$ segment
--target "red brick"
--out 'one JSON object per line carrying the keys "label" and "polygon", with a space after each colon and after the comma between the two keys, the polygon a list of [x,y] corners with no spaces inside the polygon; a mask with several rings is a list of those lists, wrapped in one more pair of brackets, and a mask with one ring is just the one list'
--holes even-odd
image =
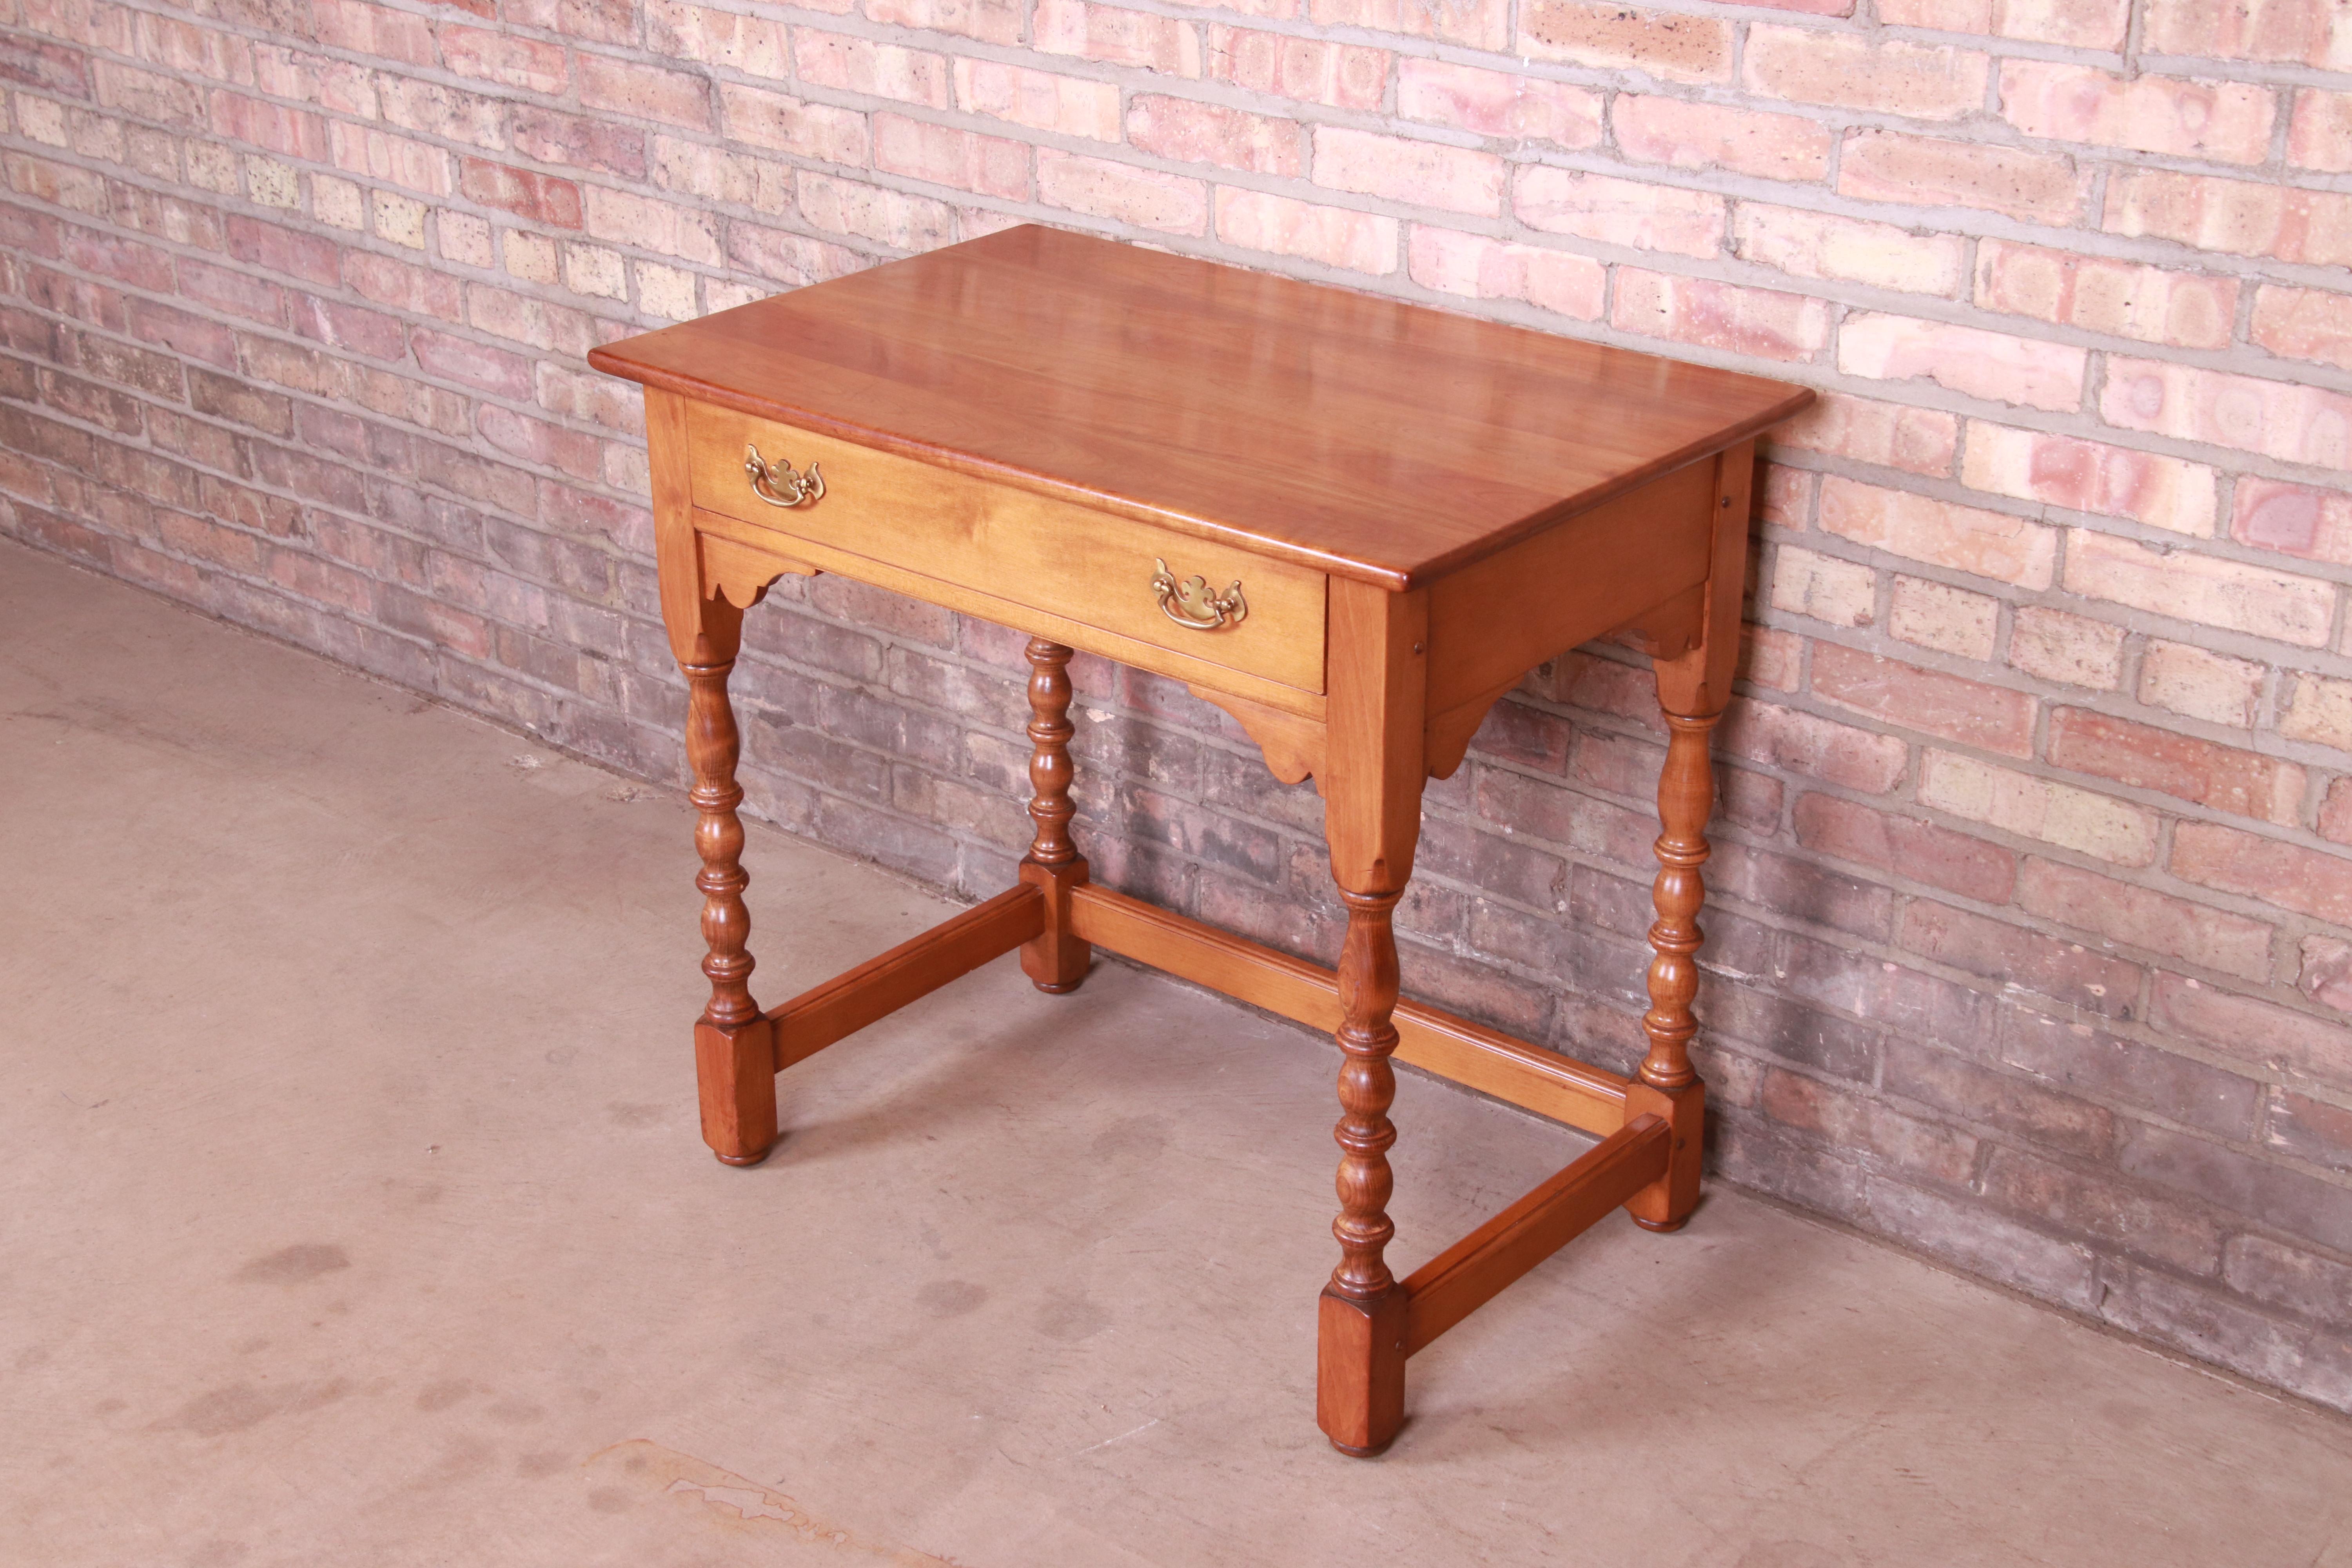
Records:
{"label": "red brick", "polygon": [[2289,826],[2298,822],[2305,784],[2304,769],[2293,763],[2086,710],[2061,707],[2053,710],[2049,755],[2055,765],[2104,777],[2136,787],[2156,790],[2221,810]]}
{"label": "red brick", "polygon": [[1979,1184],[1987,1201],[2050,1225],[2195,1272],[2210,1273],[2218,1265],[2221,1236],[2217,1226],[2198,1209],[2142,1191],[2133,1185],[1996,1145]]}
{"label": "red brick", "polygon": [[424,67],[438,65],[432,26],[425,17],[359,0],[311,0],[309,10],[316,41],[323,46]]}
{"label": "red brick", "polygon": [[2117,1162],[2125,1172],[2191,1194],[2200,1201],[2252,1217],[2267,1227],[2306,1237],[2339,1250],[2352,1250],[2352,1205],[2343,1202],[2343,1188],[2231,1147],[2162,1128],[2144,1125],[2135,1128]]}
{"label": "red brick", "polygon": [[647,174],[645,132],[635,128],[520,105],[512,112],[510,126],[515,152],[533,160],[614,174],[632,180],[642,180]]}
{"label": "red brick", "polygon": [[2089,193],[2090,173],[2067,157],[1995,146],[1918,137],[1889,131],[1864,130],[1849,133],[1841,159],[1838,189],[1843,195],[1924,207],[1954,206],[1991,210],[2025,221],[2054,226],[2068,226],[2081,215]]}
{"label": "red brick", "polygon": [[1129,103],[1126,126],[1127,141],[1140,151],[1174,161],[1208,163],[1262,174],[1296,176],[1304,171],[1301,130],[1296,122],[1213,104],[1160,95],[1137,94]]}
{"label": "red brick", "polygon": [[2056,1093],[2031,1078],[1989,1069],[1951,1052],[1899,1040],[1889,1040],[1883,1082],[1885,1089],[1967,1121],[1988,1125],[2040,1144],[2094,1161],[2105,1157],[2113,1145],[2114,1118],[2105,1108],[2075,1097]]}
{"label": "red brick", "polygon": [[578,90],[583,107],[623,112],[632,117],[707,131],[714,126],[709,78],[604,56],[583,54],[578,57]]}
{"label": "red brick", "polygon": [[1842,1150],[1864,1150],[1901,1169],[1954,1186],[1965,1185],[1973,1172],[1978,1141],[1969,1134],[1904,1114],[1864,1093],[1774,1068],[1767,1070],[1762,1087],[1761,1108],[1778,1121],[1818,1135]]}
{"label": "red brick", "polygon": [[533,387],[533,362],[528,358],[468,340],[418,327],[410,336],[417,364],[427,373],[482,391],[519,400],[530,398]]}
{"label": "red brick", "polygon": [[1731,753],[1868,794],[1885,794],[1901,782],[1907,772],[1908,750],[1898,738],[1877,734],[1795,710],[1757,702],[1739,702],[1731,707],[1722,731],[1723,744]]}
{"label": "red brick", "polygon": [[235,369],[236,356],[233,331],[224,324],[158,302],[141,299],[129,301],[127,330],[140,341],[155,343],[178,354],[226,369]]}
{"label": "red brick", "polygon": [[2352,1085],[2352,1030],[2340,1024],[2171,973],[2156,975],[2150,1022],[2159,1030],[2196,1042],[2223,1056],[2343,1085]]}
{"label": "red brick", "polygon": [[1821,643],[1813,649],[1812,692],[1827,701],[1899,725],[2014,756],[2030,756],[2035,703],[2029,695],[1912,666],[1833,644]]}
{"label": "red brick", "polygon": [[298,292],[289,297],[289,323],[297,332],[333,347],[380,359],[401,361],[407,353],[404,325],[396,318],[383,312]]}
{"label": "red brick", "polygon": [[1388,51],[1360,45],[1332,43],[1226,26],[1212,26],[1208,31],[1207,69],[1210,77],[1255,91],[1336,107],[1376,110],[1383,104],[1391,57]]}
{"label": "red brick", "polygon": [[2083,869],[2037,858],[2027,858],[2018,892],[2019,904],[2030,912],[2092,932],[2103,938],[2257,982],[2268,978],[2274,929],[2268,924],[2180,900]]}
{"label": "red brick", "polygon": [[2336,490],[2321,490],[2245,475],[2237,481],[2230,535],[2242,543],[2301,558],[2352,565],[2352,494]]}
{"label": "red brick", "polygon": [[1781,180],[1818,181],[1826,172],[1834,138],[1828,128],[1807,119],[1631,93],[1620,93],[1610,113],[1621,150],[1632,161],[1693,170],[1719,170]]}
{"label": "red brick", "polygon": [[2152,74],[2124,77],[2075,66],[2036,60],[2010,60],[2002,65],[2000,89],[2002,116],[2028,136],[2123,147],[2137,151],[2252,165],[2266,160],[2274,116],[2274,94],[2251,84],[2199,81]]}
{"label": "red brick", "polygon": [[549,226],[577,230],[583,226],[583,216],[581,191],[577,183],[472,157],[460,159],[459,191],[469,199]]}
{"label": "red brick", "polygon": [[2183,822],[2176,829],[2171,864],[2174,873],[2192,882],[2251,897],[2341,926],[2352,924],[2352,859],[2215,824]]}
{"label": "red brick", "polygon": [[2209,537],[2214,531],[2217,487],[2215,472],[2205,466],[2071,437],[1971,421],[1960,479],[1972,488],[2021,500],[2042,501],[2074,510],[2125,517],[2184,534]]}
{"label": "red brick", "polygon": [[1602,140],[1602,95],[1586,89],[1512,73],[1409,57],[1398,61],[1397,112],[1401,118],[1448,126],[1492,137],[1545,142],[1570,149],[1596,147]]}
{"label": "red brick", "polygon": [[219,135],[290,157],[323,163],[328,146],[325,121],[315,113],[217,89],[211,96],[212,129]]}
{"label": "red brick", "polygon": [[1743,82],[1752,92],[1801,102],[1902,115],[1913,121],[1958,120],[1981,110],[1990,69],[1988,56],[1979,52],[1900,40],[1875,41],[1865,34],[1757,25],[1750,26],[1743,55]]}
{"label": "red brick", "polygon": [[2007,848],[1973,837],[1827,795],[1809,793],[1799,797],[1792,816],[1797,840],[1804,847],[1881,868],[1987,903],[2004,903],[2010,899],[2016,881],[2017,857]]}
{"label": "red brick", "polygon": [[[341,251],[332,241],[322,237],[298,233],[271,223],[231,215],[225,228],[230,257],[269,272],[331,287],[340,282]],[[217,280],[225,287],[228,275],[184,258],[182,266],[184,275],[193,268],[205,275],[205,287]],[[256,303],[267,297],[248,292],[240,297]],[[266,320],[259,310],[241,311]]]}
{"label": "red brick", "polygon": [[2352,1171],[2352,1110],[2303,1095],[2283,1092],[2273,1100],[2262,1141],[2268,1146],[2310,1163],[2343,1171]]}
{"label": "red brick", "polygon": [[1580,0],[1528,0],[1520,16],[1517,47],[1525,55],[1602,68],[1639,70],[1661,81],[1726,82],[1731,76],[1732,36],[1730,24],[1724,18],[1640,10],[1625,6],[1591,5]]}

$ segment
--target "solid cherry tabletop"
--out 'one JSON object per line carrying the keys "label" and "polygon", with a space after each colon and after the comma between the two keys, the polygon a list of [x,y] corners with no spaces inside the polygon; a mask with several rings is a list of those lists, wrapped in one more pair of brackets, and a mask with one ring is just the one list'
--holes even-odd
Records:
{"label": "solid cherry tabletop", "polygon": [[1562,518],[1768,428],[1813,400],[1802,387],[1030,225],[870,269],[593,350],[593,366],[649,385],[1398,589],[1419,586]]}

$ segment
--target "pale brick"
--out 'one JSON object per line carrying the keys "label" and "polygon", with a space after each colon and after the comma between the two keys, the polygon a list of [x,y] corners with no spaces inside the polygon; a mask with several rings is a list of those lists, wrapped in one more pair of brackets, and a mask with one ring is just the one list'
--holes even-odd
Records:
{"label": "pale brick", "polygon": [[641,259],[634,263],[639,309],[646,313],[668,321],[686,321],[698,316],[695,273]]}
{"label": "pale brick", "polygon": [[[486,268],[495,265],[489,223],[477,216],[444,210],[436,224],[438,252],[447,260],[462,265]],[[341,226],[356,228],[362,226],[358,221],[345,223],[331,218]],[[313,181],[314,212],[317,205],[318,181]]]}
{"label": "pale brick", "polygon": [[2148,74],[2127,78],[2089,68],[2039,60],[2011,60],[2002,66],[2000,86],[2001,115],[2027,136],[2128,148],[2136,151],[2252,165],[2266,160],[2275,112],[2274,95],[2267,89],[2247,84],[2200,81]]}
{"label": "pale brick", "polygon": [[1409,275],[1423,287],[1469,298],[1516,300],[1580,321],[1597,320],[1602,312],[1607,278],[1606,268],[1590,258],[1426,226],[1415,226],[1409,239]]}
{"label": "pale brick", "polygon": [[1630,160],[1699,171],[1721,170],[1780,180],[1816,181],[1825,174],[1834,138],[1829,128],[1811,120],[1655,96],[1620,92],[1610,113],[1621,152]]}
{"label": "pale brick", "polygon": [[2099,415],[2112,426],[2253,452],[2289,462],[2352,470],[2352,396],[2311,385],[2263,379],[2189,366],[2116,357],[2109,359]]}
{"label": "pale brick", "polygon": [[2129,0],[1880,0],[1875,10],[1882,24],[1979,34],[2111,52],[2122,49],[2130,10]]}
{"label": "pale brick", "polygon": [[1970,488],[2021,500],[2037,500],[2076,510],[2130,518],[2169,531],[2207,538],[2214,532],[2218,506],[2216,472],[2204,466],[2081,439],[1971,420],[1960,477]]}
{"label": "pale brick", "polygon": [[620,254],[605,247],[568,244],[562,247],[563,285],[574,293],[617,300],[625,299],[627,291],[625,265]]}
{"label": "pale brick", "polygon": [[2185,644],[2152,638],[2142,654],[2136,693],[2140,702],[2227,727],[2250,728],[2253,723],[2257,701],[2267,668]]}
{"label": "pale brick", "polygon": [[1955,206],[1990,210],[2025,221],[2063,226],[2080,217],[2089,195],[2092,173],[2065,155],[1906,135],[1891,131],[1865,130],[1849,133],[1841,158],[1837,189],[1843,195],[1921,207]]}
{"label": "pale brick", "polygon": [[2352,370],[2352,294],[2268,285],[2258,289],[2250,333],[2252,342],[2278,355]]}
{"label": "pale brick", "polygon": [[1505,174],[1503,161],[1491,153],[1333,126],[1318,126],[1313,132],[1313,182],[1323,187],[1479,216],[1496,216],[1501,211]]}
{"label": "pale brick", "polygon": [[1898,737],[1880,734],[1791,708],[1758,702],[1736,702],[1722,723],[1722,745],[1732,753],[1758,763],[1816,777],[1862,793],[1884,795],[1900,784],[1907,770],[1908,748]]}
{"label": "pale brick", "polygon": [[2279,721],[2280,732],[2288,739],[2307,742],[2352,753],[2352,682],[2305,673],[2296,678],[2294,693]]}
{"label": "pale brick", "polygon": [[600,239],[634,245],[669,258],[716,266],[722,258],[717,219],[708,214],[671,202],[652,199],[625,190],[592,184],[584,190],[586,233]]}
{"label": "pale brick", "polygon": [[1958,292],[1966,276],[1966,241],[1950,234],[1917,235],[1895,226],[1742,200],[1733,219],[1732,249],[1741,258],[1800,277],[1858,282],[1892,289],[1951,297]]}
{"label": "pale brick", "polygon": [[2232,510],[2231,537],[2242,543],[2310,560],[2352,566],[2352,495],[2341,490],[2325,490],[2249,476],[2238,479]]}
{"label": "pale brick", "polygon": [[330,148],[333,163],[343,171],[433,195],[449,195],[456,188],[450,153],[429,144],[337,121],[330,127]]}
{"label": "pale brick", "polygon": [[1150,70],[1165,75],[1196,79],[1203,73],[1200,33],[1193,25],[1160,16],[1082,0],[1038,0],[1032,19],[1033,47],[1042,53],[1071,56]]}
{"label": "pale brick", "polygon": [[550,237],[527,230],[507,230],[502,237],[501,252],[504,270],[511,276],[527,282],[551,286],[559,277],[559,259],[555,241]]}
{"label": "pale brick", "polygon": [[1973,821],[2126,867],[2144,867],[2154,863],[2158,820],[2155,814],[2130,803],[1958,754],[1930,749],[1923,759],[1919,798],[1926,805]]}
{"label": "pale brick", "polygon": [[1115,84],[961,57],[953,62],[955,101],[961,110],[1047,132],[1105,142],[1118,142],[1122,134],[1118,89]]}
{"label": "pale brick", "polygon": [[2057,550],[2058,531],[2017,517],[1947,503],[1904,491],[1864,484],[1836,476],[1824,476],[1821,501],[1821,526],[1824,531],[1911,559],[2036,590],[2051,586]]}
{"label": "pale brick", "polygon": [[[869,19],[884,25],[944,32],[1002,45],[1017,45],[1021,40],[1029,7],[1020,0],[866,0],[865,10]],[[814,8],[846,12],[855,7],[846,0],[837,5],[825,4]]]}
{"label": "pale brick", "polygon": [[709,79],[704,73],[672,70],[631,60],[585,54],[578,55],[575,69],[580,102],[586,108],[618,112],[634,121],[644,120],[700,130],[711,128],[713,121]]}
{"label": "pale brick", "polygon": [[674,58],[723,66],[757,76],[781,79],[791,75],[784,26],[764,19],[674,0],[647,0],[646,17],[647,46],[653,53]]}
{"label": "pale brick", "polygon": [[2124,627],[2044,606],[2021,606],[2014,616],[2009,657],[2011,667],[2047,680],[2113,691],[2120,686]]}
{"label": "pale brick", "polygon": [[798,208],[811,226],[835,234],[855,236],[906,251],[922,252],[951,243],[955,232],[953,211],[945,203],[856,181],[841,179],[811,171],[801,171],[797,180]]}
{"label": "pale brick", "polygon": [[1989,238],[1979,244],[1974,300],[1984,308],[2138,341],[2192,348],[2221,349],[2231,341],[2239,289],[2234,279],[2194,274]]}
{"label": "pale brick", "polygon": [[408,248],[423,248],[425,244],[425,226],[430,209],[423,203],[386,191],[372,192],[372,216],[374,231],[380,237]]}
{"label": "pale brick", "polygon": [[2102,226],[2111,233],[2170,239],[2200,248],[2315,265],[2352,264],[2352,195],[2147,169],[2118,170],[2108,187]]}
{"label": "pale brick", "polygon": [[2063,586],[2070,592],[2179,619],[2308,647],[2325,647],[2332,628],[2336,591],[2332,584],[2179,550],[2160,552],[2127,538],[2076,528],[2069,535]]}
{"label": "pale brick", "polygon": [[1807,297],[1622,267],[1617,269],[1611,323],[1622,331],[1767,359],[1799,363],[1815,358],[1828,340],[1830,312],[1825,302]]}
{"label": "pale brick", "polygon": [[1000,197],[1026,200],[1030,194],[1028,143],[976,133],[883,112],[874,118],[874,163],[877,168],[940,184]]}
{"label": "pale brick", "polygon": [[1305,169],[1301,128],[1295,121],[1198,101],[1159,95],[1138,94],[1129,104],[1125,130],[1129,142],[1144,153],[1180,162],[1202,163],[1268,174],[1297,175]]}
{"label": "pale brick", "polygon": [[1849,315],[1840,328],[1837,362],[1841,372],[1874,379],[1899,380],[1922,377],[1962,395],[2058,412],[2080,406],[2089,357],[2084,350],[1938,321],[1865,312]]}
{"label": "pale brick", "polygon": [[1770,437],[1771,442],[1924,475],[1943,478],[1950,473],[1957,447],[1959,420],[1940,411],[1864,399],[1839,393],[1822,393],[1812,406],[1777,428]]}
{"label": "pale brick", "polygon": [[719,84],[723,119],[729,134],[740,141],[817,160],[860,166],[868,161],[869,133],[866,116],[851,110],[731,83]]}
{"label": "pale brick", "polygon": [[1036,153],[1038,199],[1047,205],[1171,233],[1200,235],[1206,233],[1209,212],[1208,188],[1202,181],[1042,147]]}
{"label": "pale brick", "polygon": [[[949,59],[941,55],[866,39],[822,32],[803,27],[794,30],[793,56],[801,79],[813,84],[944,110],[952,102]],[[722,95],[736,90],[722,87]]]}
{"label": "pale brick", "polygon": [[1491,137],[1545,142],[1572,150],[1597,146],[1603,139],[1601,95],[1590,89],[1522,75],[1417,58],[1400,59],[1397,71],[1397,112],[1401,118],[1457,128]]}
{"label": "pale brick", "polygon": [[1207,68],[1212,77],[1251,90],[1335,107],[1373,110],[1383,104],[1391,57],[1388,51],[1366,46],[1337,43],[1214,25],[1208,31]]}
{"label": "pale brick", "polygon": [[1401,225],[1393,218],[1346,209],[1330,207],[1228,186],[1215,191],[1215,229],[1220,239],[1245,248],[1297,258],[1350,271],[1384,276],[1397,269]]}
{"label": "pale brick", "polygon": [[1717,195],[1542,166],[1529,166],[1518,173],[1512,205],[1520,220],[1534,228],[1633,247],[1698,257],[1719,254],[1726,228],[1726,203]]}
{"label": "pale brick", "polygon": [[1321,26],[1350,26],[1427,37],[1490,51],[1500,51],[1509,45],[1509,0],[1453,0],[1446,4],[1432,4],[1425,0],[1309,0],[1308,17]]}
{"label": "pale brick", "polygon": [[451,25],[437,29],[442,63],[453,73],[548,96],[562,95],[568,84],[567,51],[560,45],[501,31]]}
{"label": "pale brick", "polygon": [[[365,189],[356,184],[314,174],[311,178],[311,216],[320,223],[354,232],[365,226]],[[468,248],[467,240],[474,226],[488,226],[472,216],[444,211],[440,224],[442,254],[451,259],[465,260],[465,255],[451,249],[453,229],[461,250]]]}
{"label": "pale brick", "polygon": [[1848,627],[1871,626],[1876,619],[1876,572],[1869,565],[1785,545],[1774,554],[1768,599],[1774,608]]}
{"label": "pale brick", "polygon": [[1979,51],[1897,40],[1877,41],[1864,34],[1756,25],[1750,26],[1743,55],[1743,82],[1752,91],[1793,101],[1902,115],[1910,121],[1955,121],[1981,110],[1990,72],[1989,57]]}
{"label": "pale brick", "polygon": [[2304,168],[2337,173],[2352,171],[2352,92],[2332,92],[2307,88],[2296,92],[2288,143],[2288,161]]}
{"label": "pale brick", "polygon": [[2018,905],[2035,915],[2070,925],[2102,938],[2250,980],[2260,981],[2268,977],[2274,928],[2267,923],[2199,905],[2084,869],[2031,857],[2022,862],[2017,891]]}
{"label": "pale brick", "polygon": [[2337,71],[2352,71],[2352,14],[2335,0],[2150,0],[2142,47],[2155,53],[2310,65]]}
{"label": "pale brick", "polygon": [[1769,526],[1795,531],[1810,528],[1816,476],[1812,473],[1776,460],[1766,465],[1757,489],[1755,509],[1757,516]]}
{"label": "pale brick", "polygon": [[1895,579],[1888,617],[1888,632],[1900,640],[1967,658],[1990,661],[1997,643],[2000,602],[1992,596],[1899,574]]}
{"label": "pale brick", "polygon": [[1584,3],[1580,0],[1525,0],[1519,22],[1517,47],[1527,56],[1603,68],[1637,70],[1659,80],[1695,83],[1730,80],[1733,37],[1729,22],[1721,18]]}

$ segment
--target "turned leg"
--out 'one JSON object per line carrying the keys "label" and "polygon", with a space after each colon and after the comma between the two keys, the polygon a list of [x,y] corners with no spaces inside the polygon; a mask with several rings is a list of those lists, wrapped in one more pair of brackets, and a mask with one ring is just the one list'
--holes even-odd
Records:
{"label": "turned leg", "polygon": [[1343,1017],[1336,1037],[1344,1058],[1338,1082],[1342,1113],[1333,1134],[1342,1152],[1335,1185],[1341,1207],[1332,1227],[1342,1252],[1319,1304],[1318,1421],[1335,1446],[1352,1455],[1372,1454],[1384,1447],[1402,1422],[1406,1300],[1382,1255],[1395,1229],[1385,1210],[1394,1184],[1387,1155],[1397,1136],[1389,1115],[1396,1083],[1391,1059],[1399,1039],[1391,1019],[1400,981],[1391,916],[1401,894],[1361,894],[1342,889],[1349,921],[1337,977]]}
{"label": "turned leg", "polygon": [[1033,670],[1027,691],[1033,717],[1026,730],[1034,746],[1028,771],[1034,795],[1027,809],[1034,826],[1033,843],[1020,868],[1021,879],[1040,886],[1047,900],[1045,930],[1020,949],[1023,970],[1041,991],[1059,994],[1075,990],[1088,972],[1091,945],[1070,935],[1070,889],[1088,881],[1088,865],[1076,852],[1068,830],[1075,810],[1068,795],[1075,772],[1067,750],[1075,730],[1067,716],[1073,694],[1066,669],[1074,650],[1041,637],[1032,637],[1025,651]]}
{"label": "turned leg", "polygon": [[1711,851],[1704,831],[1715,801],[1709,738],[1720,714],[1688,716],[1668,713],[1669,747],[1657,790],[1662,833],[1654,848],[1661,867],[1653,889],[1657,918],[1648,934],[1654,955],[1646,977],[1651,1004],[1642,1021],[1649,1046],[1638,1071],[1639,1084],[1654,1092],[1639,1106],[1664,1115],[1675,1127],[1675,1152],[1666,1180],[1628,1205],[1638,1224],[1655,1232],[1680,1229],[1697,1199],[1704,1089],[1689,1061],[1688,1048],[1698,1026],[1690,1008],[1699,985],[1696,956],[1705,938],[1696,918],[1706,895],[1701,868]]}
{"label": "turned leg", "polygon": [[777,1133],[773,1033],[748,989],[754,961],[746,947],[751,921],[743,896],[749,879],[740,861],[746,837],[737,810],[744,797],[735,777],[740,742],[726,686],[734,663],[731,637],[724,659],[680,664],[689,685],[687,747],[694,781],[689,796],[698,814],[695,842],[703,865],[695,880],[705,897],[700,926],[708,951],[702,964],[711,994],[695,1033],[704,1138],[719,1160],[734,1165],[756,1164],[769,1153]]}
{"label": "turned leg", "polygon": [[1342,1017],[1335,1037],[1344,1058],[1337,1084],[1342,1114],[1334,1131],[1341,1153],[1335,1184],[1341,1209],[1332,1226],[1342,1255],[1319,1300],[1318,1363],[1318,1423],[1336,1447],[1353,1456],[1378,1453],[1393,1438],[1402,1421],[1407,1297],[1382,1256],[1394,1229],[1385,1210],[1393,1182],[1387,1153],[1397,1136],[1389,1116],[1396,1084],[1390,1058],[1399,1040],[1391,1017],[1400,984],[1391,915],[1410,879],[1420,829],[1420,800],[1426,770],[1423,739],[1427,626],[1425,595],[1399,594],[1334,577],[1328,598],[1329,672],[1323,783],[1332,870],[1349,917],[1336,979]]}

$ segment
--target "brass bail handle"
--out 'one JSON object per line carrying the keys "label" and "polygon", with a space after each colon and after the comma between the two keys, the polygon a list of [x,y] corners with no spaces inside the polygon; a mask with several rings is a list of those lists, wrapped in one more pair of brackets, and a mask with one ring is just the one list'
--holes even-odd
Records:
{"label": "brass bail handle", "polygon": [[1240,580],[1234,581],[1222,594],[1212,594],[1203,576],[1194,575],[1179,582],[1163,559],[1155,558],[1156,572],[1150,583],[1160,606],[1170,620],[1190,630],[1213,631],[1244,619],[1248,612]]}
{"label": "brass bail handle", "polygon": [[817,464],[813,461],[804,475],[795,471],[789,460],[772,463],[762,458],[754,444],[747,444],[747,455],[744,466],[754,495],[769,504],[785,509],[813,503],[825,494],[824,483]]}

